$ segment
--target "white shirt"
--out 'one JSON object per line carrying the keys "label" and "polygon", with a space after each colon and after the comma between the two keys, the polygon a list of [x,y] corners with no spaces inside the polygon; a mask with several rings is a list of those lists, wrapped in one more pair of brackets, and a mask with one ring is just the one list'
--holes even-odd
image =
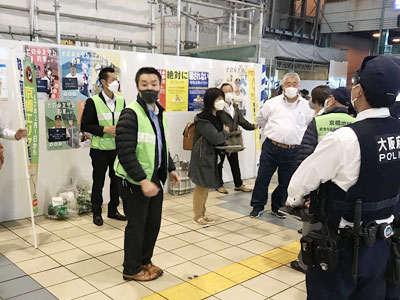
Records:
{"label": "white shirt", "polygon": [[[318,144],[315,150],[310,156],[305,159],[293,175],[288,187],[288,197],[285,205],[296,206],[300,206],[304,202],[303,197],[318,188],[321,184],[330,180],[346,192],[358,181],[360,169],[361,159],[360,146],[355,132],[350,127],[342,127],[333,132],[328,133],[324,139]],[[373,108],[360,112],[357,116],[355,122],[370,118],[384,118],[390,116],[388,108]],[[354,227],[352,223],[346,221],[342,218],[339,227],[343,228],[346,226]],[[385,222],[391,223],[395,217],[391,216],[390,218],[383,220],[376,220],[377,224]]]}
{"label": "white shirt", "polygon": [[113,97],[112,99],[107,96],[103,90],[102,93],[102,94],[106,102],[106,104],[112,113],[113,111],[114,113],[115,108],[115,104],[116,100],[115,101],[115,96],[113,93]]}
{"label": "white shirt", "polygon": [[231,102],[230,106],[228,103],[225,103],[224,111],[228,113],[232,118],[233,120],[235,115],[235,110],[233,105]]}
{"label": "white shirt", "polygon": [[12,140],[16,140],[15,136],[16,132],[16,131],[6,128],[3,119],[4,121],[2,114],[0,114],[0,138],[2,138]]}
{"label": "white shirt", "polygon": [[265,102],[262,108],[256,117],[256,122],[263,128],[263,132],[266,137],[277,142],[289,145],[300,145],[304,134],[308,125],[314,117],[314,111],[309,106],[309,102],[300,96],[298,98],[294,103],[289,103],[286,99],[283,94],[275,97]]}

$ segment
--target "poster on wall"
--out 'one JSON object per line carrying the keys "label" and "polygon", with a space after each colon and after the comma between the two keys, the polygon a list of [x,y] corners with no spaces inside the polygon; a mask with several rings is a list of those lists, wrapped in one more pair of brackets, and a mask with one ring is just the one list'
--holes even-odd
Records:
{"label": "poster on wall", "polygon": [[55,101],[48,100],[45,103],[46,130],[47,134],[47,150],[53,150],[74,149],[88,146],[84,142],[81,142],[82,138],[78,124],[78,109],[77,102],[69,100]]}
{"label": "poster on wall", "polygon": [[166,111],[188,111],[188,71],[180,71],[166,70]]}
{"label": "poster on wall", "polygon": [[198,111],[203,109],[203,103],[204,95],[209,85],[209,72],[204,72],[190,71],[189,74],[189,79],[188,102],[188,111]]}
{"label": "poster on wall", "polygon": [[246,105],[250,100],[247,69],[247,66],[241,65],[235,65],[233,66],[227,66],[225,69],[225,76],[224,81],[232,85],[234,91],[233,92],[234,97],[233,99],[234,103],[238,105],[239,109],[245,117],[248,109]]}
{"label": "poster on wall", "polygon": [[100,82],[98,78],[101,69],[106,67],[110,67],[114,69],[117,76],[117,80],[120,82],[120,87],[119,91],[122,92],[121,83],[121,57],[120,53],[108,51],[93,51],[92,56],[92,93],[93,95],[97,94],[101,91]]}
{"label": "poster on wall", "polygon": [[64,49],[60,49],[60,63],[62,79],[62,96],[63,100],[85,100],[93,95],[93,91],[91,75],[92,70],[91,65],[91,52],[83,50]]}
{"label": "poster on wall", "polygon": [[29,160],[28,166],[29,170],[31,195],[32,195],[32,205],[34,213],[38,213],[38,204],[36,186],[37,186],[38,172],[39,148],[39,129],[38,106],[38,100],[36,90],[36,81],[33,63],[28,59],[22,60],[18,58],[17,61],[18,69],[20,76],[19,84],[20,88],[23,112],[27,128],[27,141],[28,155],[27,159]]}
{"label": "poster on wall", "polygon": [[59,52],[58,48],[48,47],[24,46],[24,50],[26,58],[30,59],[34,65],[34,69],[36,80],[37,87],[38,99],[43,100],[56,100],[60,99],[61,89],[60,79],[59,62]]}
{"label": "poster on wall", "polygon": [[0,101],[4,100],[2,101],[8,100],[8,92],[7,79],[7,75],[6,73],[7,69],[6,64],[0,64]]}
{"label": "poster on wall", "polygon": [[163,106],[165,110],[166,106],[166,70],[164,69],[158,69],[158,71],[161,75],[162,78],[161,83],[160,91],[159,96],[159,104]]}

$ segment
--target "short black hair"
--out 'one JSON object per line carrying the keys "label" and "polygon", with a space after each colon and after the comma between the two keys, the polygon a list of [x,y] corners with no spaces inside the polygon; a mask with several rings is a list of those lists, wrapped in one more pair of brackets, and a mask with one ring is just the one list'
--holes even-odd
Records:
{"label": "short black hair", "polygon": [[307,89],[303,89],[299,92],[302,94],[308,96],[309,95],[309,91]]}
{"label": "short black hair", "polygon": [[230,86],[233,92],[233,90],[234,90],[232,85],[229,83],[223,83],[220,88],[222,92],[222,88],[226,86]]}
{"label": "short black hair", "polygon": [[363,89],[366,100],[371,106],[373,108],[389,107],[393,105],[397,97],[397,95],[379,95],[379,96],[375,94],[371,91],[367,89],[366,89],[361,85]]}
{"label": "short black hair", "polygon": [[160,84],[161,86],[162,77],[158,70],[152,67],[141,67],[136,74],[135,79],[136,85],[138,85],[139,79],[142,74],[156,74],[159,79]]}
{"label": "short black hair", "polygon": [[204,104],[203,111],[208,112],[212,112],[212,111],[214,108],[214,103],[217,98],[221,96],[224,100],[225,96],[221,89],[215,88],[210,88],[208,89],[207,89],[204,96],[204,101],[203,99]]}
{"label": "short black hair", "polygon": [[109,67],[104,67],[106,68],[102,68],[99,73],[99,81],[103,80],[107,81],[108,77],[108,73],[115,73],[115,70],[113,68]]}

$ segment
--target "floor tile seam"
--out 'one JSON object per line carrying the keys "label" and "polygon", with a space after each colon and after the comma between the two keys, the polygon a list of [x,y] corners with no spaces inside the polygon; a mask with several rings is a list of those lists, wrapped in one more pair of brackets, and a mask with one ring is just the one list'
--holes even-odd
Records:
{"label": "floor tile seam", "polygon": [[[264,275],[275,280],[278,280],[270,276],[266,275],[267,272],[261,273],[258,271],[250,267],[240,263],[241,262],[234,262],[234,263],[224,267],[221,268],[223,268],[231,266],[236,263],[240,264],[256,272],[259,273],[247,279],[237,283],[235,281],[235,285],[231,287],[230,288],[234,287],[254,278],[261,275]],[[208,274],[212,274],[213,273],[223,277],[228,280],[233,281],[232,280],[218,273],[215,272],[218,270],[215,270],[200,276],[195,279],[198,279]],[[285,265],[287,265],[270,259],[271,260],[279,264],[275,267],[271,268],[271,270],[267,271],[269,272]],[[191,280],[187,281],[184,281],[203,291],[207,293],[210,293],[190,283]],[[160,294],[160,292],[176,287],[177,285],[158,292],[156,293],[165,298],[165,297]],[[264,254],[265,254],[276,249],[278,249],[285,250],[278,247],[275,248],[270,250],[263,253]],[[265,259],[269,259],[261,255],[256,255],[249,258],[248,259],[259,256]],[[224,289],[211,295],[212,296],[213,296],[227,289]],[[292,243],[293,242],[291,242],[287,244],[280,247],[286,246]],[[285,290],[283,290],[275,295],[282,293]],[[261,295],[258,291],[253,291],[255,292]],[[289,286],[289,288],[287,289],[289,289],[293,286]],[[283,283],[287,285],[289,284],[282,282]]]}
{"label": "floor tile seam", "polygon": [[[54,295],[43,287],[40,288],[36,289],[35,289],[28,292],[22,294],[14,295],[10,298],[6,298],[3,300],[7,300],[12,299],[12,298],[21,296],[30,294],[30,293],[38,291],[43,289],[44,290],[45,290],[55,297]],[[1,296],[0,299],[2,299]]]}

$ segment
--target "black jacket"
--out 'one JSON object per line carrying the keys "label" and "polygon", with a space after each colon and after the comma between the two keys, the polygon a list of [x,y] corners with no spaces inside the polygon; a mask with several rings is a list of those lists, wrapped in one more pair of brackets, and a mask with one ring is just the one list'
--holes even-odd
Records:
{"label": "black jacket", "polygon": [[[318,142],[318,135],[315,117],[310,123],[307,128],[298,151],[297,154],[296,168],[298,168],[303,161],[310,155],[312,154],[317,146]],[[328,112],[328,114],[333,113],[348,113],[348,112],[347,108],[337,107]]]}
{"label": "black jacket", "polygon": [[249,123],[245,118],[241,112],[236,104],[233,104],[233,105],[235,112],[234,118],[232,118],[230,114],[223,110],[224,111],[217,112],[220,117],[223,124],[229,127],[230,131],[230,132],[237,131],[239,126],[239,125],[246,130],[254,130],[255,128],[254,124]]}
{"label": "black jacket", "polygon": [[[100,126],[99,123],[97,115],[96,108],[94,102],[92,98],[88,98],[86,101],[84,109],[82,114],[81,125],[81,131],[87,132],[92,134],[93,135],[102,137],[104,134],[103,130],[105,126]],[[99,96],[103,101],[106,105],[106,102],[103,96],[102,91],[101,93],[100,91]],[[124,102],[124,108],[125,106],[125,100]]]}
{"label": "black jacket", "polygon": [[[125,108],[121,113],[116,129],[116,147],[119,160],[121,164],[127,173],[133,180],[138,182],[147,178],[146,174],[143,169],[136,156],[137,135],[138,127],[138,121],[136,113],[131,109]],[[175,166],[171,157],[170,153],[166,153],[166,142],[162,119],[164,111],[163,107],[157,103],[159,111],[158,117],[163,140],[162,155],[162,161],[158,173],[155,171],[152,177],[153,182],[157,183],[157,179],[164,184],[167,178],[168,172],[175,171]],[[156,133],[156,128],[149,114],[147,106],[142,99],[138,98],[138,102],[144,109],[153,127],[154,132]],[[158,141],[156,138],[156,148],[154,160],[156,167],[158,164]],[[169,158],[169,163],[167,167],[167,154]]]}

